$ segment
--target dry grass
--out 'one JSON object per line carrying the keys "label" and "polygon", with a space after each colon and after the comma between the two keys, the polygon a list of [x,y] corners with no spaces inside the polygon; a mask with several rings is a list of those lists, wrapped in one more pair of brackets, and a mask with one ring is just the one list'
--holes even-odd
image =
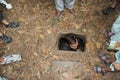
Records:
{"label": "dry grass", "polygon": [[[105,16],[101,14],[102,9],[106,7],[111,3],[110,0],[77,0],[75,4],[75,10],[77,14],[78,15],[74,16],[73,15],[69,13],[69,11],[65,9],[63,14],[58,22],[54,23],[54,26],[50,26],[52,25],[52,21],[54,18],[54,4],[53,0],[9,0],[9,2],[13,5],[13,9],[9,11],[4,11],[4,13],[6,17],[9,21],[19,21],[21,25],[20,26],[19,28],[15,29],[7,29],[1,28],[4,33],[10,36],[15,40],[10,44],[7,47],[5,51],[5,55],[8,55],[14,53],[20,53],[22,56],[22,61],[3,66],[1,66],[1,74],[15,80],[50,80],[50,74],[51,70],[50,68],[52,61],[77,61],[81,61],[84,65],[83,72],[83,80],[91,80],[91,76],[93,80],[102,80],[100,79],[107,80],[118,80],[119,75],[119,73],[111,73],[107,74],[104,76],[102,76],[93,72],[92,69],[96,64],[103,65],[102,63],[97,56],[97,52],[95,52],[99,49],[103,49],[101,50],[106,51],[106,47],[104,47],[103,42],[105,41],[103,37],[103,32],[104,34],[105,29],[109,28],[110,29],[112,25],[112,24],[120,12],[118,11],[114,12],[108,16]],[[86,52],[84,53],[60,52],[54,48],[56,40],[56,38],[60,32],[61,33],[63,32],[78,32],[82,33],[87,36]],[[115,75],[116,74],[118,75],[118,76],[114,77]],[[109,53],[113,55],[115,53]]]}

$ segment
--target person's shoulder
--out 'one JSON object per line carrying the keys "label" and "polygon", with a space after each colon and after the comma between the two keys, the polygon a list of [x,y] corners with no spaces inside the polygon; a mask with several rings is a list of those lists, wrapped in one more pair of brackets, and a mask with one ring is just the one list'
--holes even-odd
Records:
{"label": "person's shoulder", "polygon": [[68,50],[69,49],[67,45],[66,44],[65,38],[60,38],[59,43],[59,50]]}
{"label": "person's shoulder", "polygon": [[63,42],[62,43],[64,42],[65,44],[65,38],[61,38],[60,37],[59,42]]}

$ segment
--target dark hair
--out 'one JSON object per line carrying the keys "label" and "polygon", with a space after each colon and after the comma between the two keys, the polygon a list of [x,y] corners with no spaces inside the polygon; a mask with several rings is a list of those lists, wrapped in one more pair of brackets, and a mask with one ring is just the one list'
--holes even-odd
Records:
{"label": "dark hair", "polygon": [[85,38],[79,38],[79,47],[82,52],[86,51],[85,50],[85,46],[86,42]]}
{"label": "dark hair", "polygon": [[68,45],[76,43],[77,35],[73,33],[68,33],[70,34],[66,34],[65,33],[64,38],[66,41],[66,42]]}

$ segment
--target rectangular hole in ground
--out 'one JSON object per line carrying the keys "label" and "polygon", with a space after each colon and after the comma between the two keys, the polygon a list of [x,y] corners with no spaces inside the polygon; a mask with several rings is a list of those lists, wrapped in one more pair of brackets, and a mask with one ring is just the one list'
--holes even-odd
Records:
{"label": "rectangular hole in ground", "polygon": [[[59,33],[56,37],[56,41],[55,48],[53,49],[61,51],[68,51],[66,50],[59,50],[59,44],[60,38],[66,34],[70,34],[68,33]],[[86,36],[81,33],[73,33],[76,34],[78,37],[79,35],[79,38],[83,39],[85,42],[85,50],[86,48]],[[71,51],[74,52],[83,52],[79,49],[76,50],[78,51]],[[84,50],[84,52],[85,52],[85,51]]]}

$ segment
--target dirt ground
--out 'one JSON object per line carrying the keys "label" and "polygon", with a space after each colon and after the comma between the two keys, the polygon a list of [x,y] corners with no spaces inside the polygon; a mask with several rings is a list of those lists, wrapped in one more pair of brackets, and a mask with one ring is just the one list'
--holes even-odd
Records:
{"label": "dirt ground", "polygon": [[[59,77],[55,76],[59,74],[51,74],[55,72],[52,68],[54,61],[59,61],[78,62],[82,63],[82,70],[78,71],[80,72],[76,74],[76,79],[70,79],[73,80],[120,80],[120,73],[117,72],[113,73],[106,73],[103,77],[101,74],[97,74],[93,72],[92,68],[96,65],[103,66],[105,66],[102,61],[98,58],[97,54],[97,50],[101,49],[103,51],[108,53],[112,57],[114,54],[114,52],[109,52],[106,50],[107,48],[105,45],[105,40],[103,36],[105,29],[110,29],[113,23],[117,17],[120,13],[119,6],[116,11],[111,14],[107,16],[102,15],[101,11],[106,7],[111,4],[111,0],[76,0],[75,6],[74,6],[76,14],[76,15],[70,14],[69,10],[65,9],[62,15],[59,20],[60,21],[56,21],[54,18],[55,9],[54,0],[8,0],[13,6],[13,10],[4,10],[4,14],[7,20],[10,21],[16,21],[20,22],[20,27],[15,29],[7,28],[3,28],[1,23],[1,31],[10,36],[13,38],[13,42],[7,45],[6,45],[1,42],[1,52],[4,56],[9,54],[18,53],[22,55],[22,61],[6,65],[2,65],[0,66],[1,74],[2,75],[11,79],[18,80],[63,80]],[[84,53],[77,51],[78,52],[60,51],[57,48],[57,41],[60,35],[60,34],[69,33],[69,32],[82,34],[82,35],[86,36],[86,49]]]}

